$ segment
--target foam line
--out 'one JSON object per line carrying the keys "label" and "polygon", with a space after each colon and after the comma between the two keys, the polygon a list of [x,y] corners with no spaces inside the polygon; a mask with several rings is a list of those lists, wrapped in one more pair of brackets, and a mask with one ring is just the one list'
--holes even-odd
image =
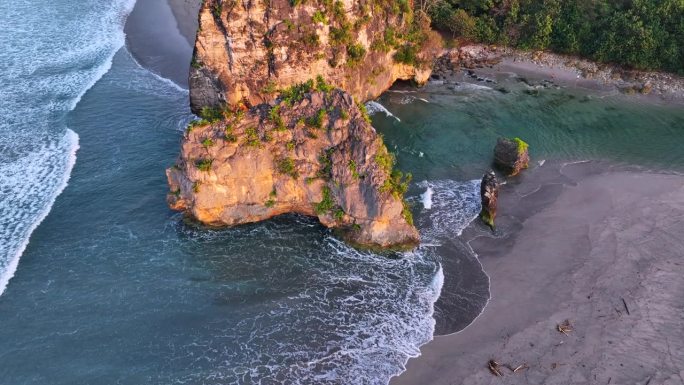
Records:
{"label": "foam line", "polygon": [[164,77],[145,67],[137,61],[135,57],[131,54],[127,47],[124,46],[123,49],[125,49],[131,59],[140,69],[145,71],[149,73],[158,80],[164,83],[185,94],[189,93],[188,89],[184,88],[175,82],[168,78]]}
{"label": "foam line", "polygon": [[[60,181],[53,192],[48,196],[46,201],[41,202],[44,206],[32,220],[28,226],[23,239],[20,242],[14,252],[10,251],[8,255],[8,260],[4,266],[4,270],[0,272],[0,296],[4,293],[9,282],[17,270],[19,261],[27,246],[33,232],[47,216],[51,210],[57,198],[65,189],[71,176],[71,172],[76,162],[76,153],[79,148],[79,137],[75,132],[68,128],[63,139],[67,141],[67,156],[65,164],[65,168]],[[90,74],[91,79],[86,83],[81,91],[77,94],[73,98],[68,105],[68,111],[73,111],[86,93],[111,69],[114,56],[125,44],[125,36],[123,33],[123,28],[126,19],[135,5],[136,0],[129,0],[123,4],[123,11],[121,15],[120,26],[120,32],[112,42],[112,48],[106,58],[101,65],[97,66],[94,72]]]}
{"label": "foam line", "polygon": [[18,266],[19,259],[28,245],[32,233],[48,215],[56,199],[64,190],[68,185],[72,170],[76,161],[76,154],[79,148],[79,136],[73,131],[68,128],[65,137],[70,146],[69,153],[66,165],[66,169],[61,182],[50,198],[49,203],[44,209],[40,211],[36,219],[31,225],[28,230],[27,235],[17,249],[14,255],[6,266],[6,268],[0,275],[0,296],[4,293],[9,281],[14,275]]}
{"label": "foam line", "polygon": [[381,104],[377,102],[373,101],[369,101],[366,105],[369,115],[372,115],[378,112],[382,112],[386,114],[387,117],[391,117],[395,119],[399,122],[401,122],[401,120],[390,112],[388,109]]}

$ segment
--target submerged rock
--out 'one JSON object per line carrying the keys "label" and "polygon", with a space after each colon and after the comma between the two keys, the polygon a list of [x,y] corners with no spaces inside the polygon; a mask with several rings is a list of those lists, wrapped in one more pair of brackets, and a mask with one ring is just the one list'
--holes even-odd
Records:
{"label": "submerged rock", "polygon": [[409,208],[403,197],[410,178],[393,169],[394,158],[369,122],[364,108],[359,108],[350,95],[338,89],[326,92],[300,88],[272,104],[262,104],[249,110],[223,111],[213,124],[205,121],[191,127],[183,139],[181,154],[176,165],[166,171],[171,191],[167,199],[173,209],[183,211],[204,224],[215,226],[230,226],[260,221],[285,213],[296,213],[317,217],[324,226],[342,229],[345,239],[355,244],[373,247],[411,248],[419,243],[419,234],[414,226]]}
{"label": "submerged rock", "polygon": [[499,186],[495,173],[491,171],[484,175],[481,183],[480,196],[481,194],[482,208],[480,217],[490,228],[494,229],[494,223],[497,211],[497,206]]}
{"label": "submerged rock", "polygon": [[506,138],[498,138],[494,153],[494,159],[495,165],[510,176],[516,175],[522,170],[528,168],[529,164],[529,160],[528,144],[519,138],[508,139]]}

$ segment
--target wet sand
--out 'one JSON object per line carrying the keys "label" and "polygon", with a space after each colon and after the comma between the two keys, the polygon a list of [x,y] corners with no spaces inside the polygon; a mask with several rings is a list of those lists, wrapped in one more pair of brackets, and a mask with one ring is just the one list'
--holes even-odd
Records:
{"label": "wet sand", "polygon": [[[562,87],[585,90],[596,96],[621,95],[626,99],[635,99],[641,102],[681,105],[684,103],[684,78],[673,74],[660,72],[632,71],[616,66],[592,62],[585,59],[546,52],[523,51],[505,47],[494,47],[482,45],[469,45],[450,52],[445,50],[447,58],[456,55],[472,58],[459,64],[469,66],[465,73],[470,73],[471,77],[479,79],[485,78],[501,80],[510,77],[523,81],[531,89],[553,87]],[[435,72],[444,76],[450,73],[458,74],[462,68],[446,68],[437,64]]]}
{"label": "wet sand", "polygon": [[198,15],[202,0],[168,0],[168,3],[176,19],[179,31],[187,40],[190,45],[194,47],[197,29],[198,29]]}
{"label": "wet sand", "polygon": [[127,46],[132,55],[141,65],[159,75],[169,79],[183,88],[188,88],[188,79],[197,23],[197,14],[200,0],[139,0],[127,20],[125,28]]}
{"label": "wet sand", "polygon": [[[480,317],[466,329],[454,335],[437,337],[421,349],[422,356],[409,361],[406,372],[390,381],[392,385],[432,384],[684,384],[684,180],[684,176],[614,167],[596,162],[565,165],[546,165],[527,172],[503,186],[501,190],[497,234],[493,235],[476,222],[462,235],[478,255],[491,279],[491,300]],[[515,367],[526,363],[530,368],[514,373],[503,366],[503,377],[494,377],[486,367],[489,359]],[[564,336],[556,327],[568,319],[575,329]]]}

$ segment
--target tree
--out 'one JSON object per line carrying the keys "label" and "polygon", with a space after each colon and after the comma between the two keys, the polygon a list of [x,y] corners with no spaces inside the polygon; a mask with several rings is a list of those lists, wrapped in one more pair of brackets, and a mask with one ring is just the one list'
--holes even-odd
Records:
{"label": "tree", "polygon": [[449,28],[453,34],[461,37],[467,39],[472,39],[476,37],[476,29],[477,27],[476,20],[472,17],[465,11],[463,9],[459,9],[452,13],[450,20]]}

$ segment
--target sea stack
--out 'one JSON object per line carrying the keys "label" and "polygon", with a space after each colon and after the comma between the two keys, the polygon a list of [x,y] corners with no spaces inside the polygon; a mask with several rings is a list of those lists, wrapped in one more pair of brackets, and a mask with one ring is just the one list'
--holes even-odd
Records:
{"label": "sea stack", "polygon": [[482,207],[480,217],[490,228],[494,229],[494,223],[497,211],[497,206],[499,186],[495,173],[490,171],[484,175],[481,184],[481,197]]}
{"label": "sea stack", "polygon": [[206,225],[229,226],[264,220],[280,214],[295,213],[317,217],[324,226],[341,230],[344,238],[355,245],[399,249],[412,248],[419,243],[419,234],[413,225],[410,208],[403,198],[411,178],[394,169],[395,159],[370,123],[363,102],[378,96],[399,79],[424,83],[430,77],[432,60],[440,50],[439,36],[430,30],[428,17],[419,12],[414,14],[412,1],[375,3],[357,0],[329,2],[294,2],[290,0],[235,2],[205,0],[201,6],[198,31],[190,76],[191,108],[203,119],[191,123],[183,139],[181,154],[175,166],[167,170],[170,192],[167,198],[171,207]]}
{"label": "sea stack", "polygon": [[530,159],[528,149],[529,145],[518,137],[512,139],[502,138],[498,138],[494,153],[494,161],[495,165],[509,176],[514,176],[518,174],[524,169],[528,168]]}
{"label": "sea stack", "polygon": [[305,86],[273,104],[263,104],[246,111],[225,112],[221,118],[213,121],[201,121],[190,127],[183,140],[181,155],[176,165],[167,171],[171,193],[167,196],[172,209],[183,211],[204,224],[215,226],[228,226],[260,221],[285,213],[296,213],[317,217],[323,225],[342,230],[344,238],[354,244],[371,247],[407,249],[418,245],[419,235],[413,224],[409,205],[402,199],[411,178],[394,169],[394,156],[388,152],[381,138],[372,127],[364,110],[358,107],[350,95],[338,89],[318,91]]}

